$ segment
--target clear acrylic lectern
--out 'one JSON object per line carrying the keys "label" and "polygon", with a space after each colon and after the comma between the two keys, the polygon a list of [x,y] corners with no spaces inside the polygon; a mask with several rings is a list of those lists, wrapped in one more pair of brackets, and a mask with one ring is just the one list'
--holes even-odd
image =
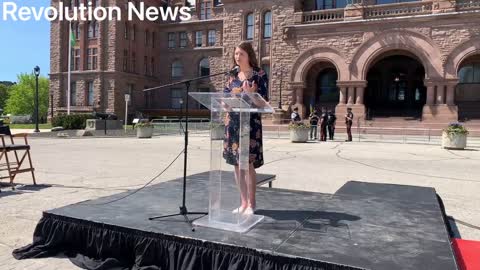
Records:
{"label": "clear acrylic lectern", "polygon": [[[241,195],[240,188],[246,186],[240,182],[249,175],[250,117],[250,113],[274,113],[273,108],[257,93],[248,93],[235,94],[217,92],[213,93],[189,93],[192,97],[211,111],[211,123],[210,128],[211,148],[210,157],[209,194],[209,214],[206,216],[193,222],[194,225],[203,226],[238,232],[245,232],[263,219],[263,216],[257,215],[249,215],[234,212],[241,204]],[[230,131],[234,130],[235,134],[230,134],[230,136],[237,136],[239,144],[232,145],[233,153],[237,153],[236,161],[239,169],[235,173],[235,166],[227,163],[224,158],[225,125],[234,125],[236,128],[230,128]]]}

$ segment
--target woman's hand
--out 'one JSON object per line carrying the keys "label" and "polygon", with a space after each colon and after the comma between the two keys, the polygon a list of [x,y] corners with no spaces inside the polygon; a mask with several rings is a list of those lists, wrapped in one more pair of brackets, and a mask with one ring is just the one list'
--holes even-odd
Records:
{"label": "woman's hand", "polygon": [[251,88],[247,79],[243,84],[242,87],[244,91],[245,92],[249,93],[253,93],[257,92],[258,87],[256,83],[254,82],[256,81],[253,82]]}

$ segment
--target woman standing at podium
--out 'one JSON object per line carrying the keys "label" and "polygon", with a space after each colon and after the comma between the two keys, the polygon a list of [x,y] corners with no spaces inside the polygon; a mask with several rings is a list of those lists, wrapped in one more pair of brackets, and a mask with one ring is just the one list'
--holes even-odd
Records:
{"label": "woman standing at podium", "polygon": [[[240,172],[238,161],[239,157],[239,118],[238,114],[229,113],[226,118],[225,138],[223,155],[227,163],[235,166],[235,178],[240,190],[241,198],[241,205],[233,212],[248,214],[253,214],[256,207],[256,174],[255,170],[264,164],[261,115],[258,113],[250,113],[250,126],[249,165],[249,173],[244,178]],[[259,93],[264,99],[268,101],[268,79],[266,73],[259,68],[258,62],[252,46],[249,42],[243,42],[234,49],[233,66],[238,68],[237,73],[230,76],[226,87],[224,93]]]}

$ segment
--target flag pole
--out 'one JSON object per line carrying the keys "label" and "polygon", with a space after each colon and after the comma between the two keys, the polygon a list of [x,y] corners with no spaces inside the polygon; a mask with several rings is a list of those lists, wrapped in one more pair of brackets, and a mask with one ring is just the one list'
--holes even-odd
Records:
{"label": "flag pole", "polygon": [[69,28],[68,47],[68,65],[67,84],[67,115],[70,115],[70,102],[71,96],[70,98],[71,92],[71,61],[72,43],[71,39],[72,35],[72,23],[70,20],[69,24]]}

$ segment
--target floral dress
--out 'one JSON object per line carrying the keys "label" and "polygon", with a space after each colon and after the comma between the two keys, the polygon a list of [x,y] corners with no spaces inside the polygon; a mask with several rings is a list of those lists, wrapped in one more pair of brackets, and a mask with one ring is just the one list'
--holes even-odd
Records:
{"label": "floral dress", "polygon": [[[240,128],[239,113],[228,113],[225,129],[224,149],[223,156],[227,163],[233,165],[238,165],[239,153],[239,130]],[[250,113],[250,135],[249,158],[249,162],[253,164],[254,168],[258,168],[264,165],[261,115],[258,113]],[[254,68],[252,76],[248,81],[254,81],[258,87],[257,91],[264,99],[268,101],[268,79],[266,73],[258,68]],[[244,82],[237,77],[231,77],[227,87],[224,89],[224,93],[230,93],[235,88],[241,87]]]}

